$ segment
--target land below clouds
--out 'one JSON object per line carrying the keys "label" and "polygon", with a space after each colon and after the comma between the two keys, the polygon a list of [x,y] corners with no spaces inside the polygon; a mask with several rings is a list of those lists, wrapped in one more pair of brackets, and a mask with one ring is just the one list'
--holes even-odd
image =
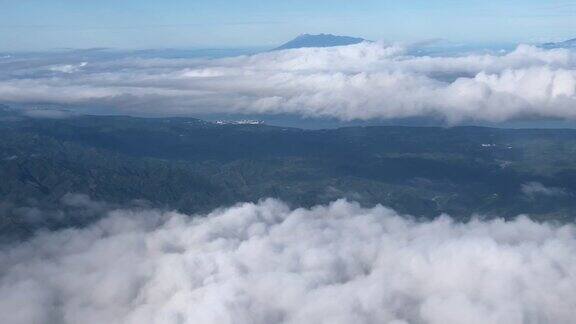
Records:
{"label": "land below clouds", "polygon": [[477,127],[351,127],[334,129],[310,130],[262,125],[218,124],[190,118],[142,118],[119,116],[60,115],[32,114],[5,108],[0,119],[0,158],[1,232],[3,237],[27,237],[40,228],[55,229],[86,226],[100,218],[98,214],[67,212],[75,206],[65,203],[70,194],[78,194],[119,206],[136,203],[151,207],[193,213],[206,212],[221,206],[230,206],[238,202],[254,202],[267,197],[279,198],[295,207],[308,207],[344,198],[355,201],[367,207],[381,204],[418,217],[432,218],[446,212],[463,221],[476,214],[500,217],[515,217],[520,214],[528,214],[537,219],[572,221],[574,216],[576,181],[576,130],[550,129],[501,129]]}

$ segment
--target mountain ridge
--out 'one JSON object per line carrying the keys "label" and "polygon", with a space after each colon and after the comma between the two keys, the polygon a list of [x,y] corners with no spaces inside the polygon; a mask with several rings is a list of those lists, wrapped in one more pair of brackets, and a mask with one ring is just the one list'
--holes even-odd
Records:
{"label": "mountain ridge", "polygon": [[290,41],[272,50],[274,51],[279,50],[294,49],[303,48],[324,47],[328,47],[343,46],[352,45],[364,42],[369,40],[357,37],[335,35],[331,34],[323,34],[302,34]]}
{"label": "mountain ridge", "polygon": [[557,48],[576,48],[576,38],[573,38],[571,39],[559,42],[550,42],[542,44],[542,47],[550,49]]}

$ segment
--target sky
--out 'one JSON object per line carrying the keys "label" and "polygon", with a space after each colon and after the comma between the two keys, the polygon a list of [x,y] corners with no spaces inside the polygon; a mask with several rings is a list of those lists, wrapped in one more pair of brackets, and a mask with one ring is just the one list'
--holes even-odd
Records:
{"label": "sky", "polygon": [[0,0],[0,51],[48,50],[64,48],[88,48],[101,47],[127,49],[144,48],[248,47],[277,45],[302,33],[330,33],[364,37],[371,39],[412,42],[440,38],[458,42],[537,42],[554,41],[576,37],[576,1],[556,0],[545,1],[529,0],[476,0],[462,1],[450,0],[378,1],[320,0],[316,1],[302,0],[269,1],[261,0],[198,0],[194,1],[174,0],[170,1],[146,0],[102,0],[98,1],[78,0]]}
{"label": "sky", "polygon": [[[576,121],[576,50],[522,44],[510,50],[497,50],[415,55],[426,45],[409,43],[434,39],[471,43],[545,42],[576,38],[576,1],[494,0],[474,1],[438,0],[389,1],[265,0],[232,1],[70,0],[0,0],[0,104],[16,105],[32,118],[71,118],[75,113],[112,114],[143,116],[268,115],[339,119],[343,122],[437,117],[450,126],[464,123],[551,120]],[[14,206],[17,215],[30,220],[72,219],[76,217],[97,217],[102,220],[89,227],[57,231],[42,231],[29,241],[0,246],[0,313],[5,323],[209,323],[388,323],[473,324],[572,323],[576,315],[576,225],[534,221],[522,216],[506,221],[486,215],[461,224],[446,215],[425,222],[379,205],[369,209],[343,199],[324,206],[293,209],[274,198],[222,208],[206,214],[190,216],[138,206],[121,208],[72,193],[62,196],[63,210],[44,211],[30,206]],[[93,49],[273,47],[302,33],[334,33],[385,41],[326,48],[302,48],[223,58],[145,56],[139,52],[101,51]],[[528,200],[567,195],[564,189],[529,181],[516,190]],[[0,201],[0,214],[13,207]],[[69,48],[94,50],[46,52]],[[37,53],[2,53],[6,51],[41,51]]]}

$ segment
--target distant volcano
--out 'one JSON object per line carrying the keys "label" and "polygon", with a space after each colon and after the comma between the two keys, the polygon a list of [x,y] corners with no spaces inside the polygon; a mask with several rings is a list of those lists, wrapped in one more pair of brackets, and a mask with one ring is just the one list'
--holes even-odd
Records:
{"label": "distant volcano", "polygon": [[319,35],[302,34],[296,38],[274,49],[275,50],[295,49],[300,48],[322,47],[326,47],[343,46],[357,44],[368,40],[360,38],[345,36],[340,36],[328,34],[317,34]]}

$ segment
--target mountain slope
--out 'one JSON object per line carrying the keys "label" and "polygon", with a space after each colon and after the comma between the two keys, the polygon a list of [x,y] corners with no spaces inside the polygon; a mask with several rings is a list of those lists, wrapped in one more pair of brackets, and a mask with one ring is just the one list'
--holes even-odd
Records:
{"label": "mountain slope", "polygon": [[361,38],[352,37],[346,36],[340,36],[328,34],[321,34],[317,35],[303,34],[273,50],[297,49],[300,48],[323,47],[327,47],[344,46],[356,44],[366,41],[365,39]]}
{"label": "mountain slope", "polygon": [[543,44],[542,47],[550,49],[555,48],[576,48],[576,38],[572,39],[560,42],[552,42]]}
{"label": "mountain slope", "polygon": [[576,205],[576,130],[512,130],[472,127],[439,128],[431,127],[355,127],[325,130],[306,130],[258,125],[219,125],[189,118],[164,118],[152,119],[121,116],[73,116],[63,119],[45,119],[22,117],[0,119],[0,242],[6,233],[22,237],[41,227],[56,228],[85,225],[95,219],[90,217],[63,216],[56,211],[53,218],[37,219],[37,210],[60,209],[60,202],[70,193],[84,194],[97,200],[122,205],[134,200],[145,200],[155,207],[180,210],[188,213],[201,212],[243,201],[255,201],[269,197],[279,198],[297,206],[313,206],[344,197],[369,206],[380,203],[404,213],[432,217],[444,212],[463,219],[472,214],[511,216],[527,213],[548,219],[572,219]]}

